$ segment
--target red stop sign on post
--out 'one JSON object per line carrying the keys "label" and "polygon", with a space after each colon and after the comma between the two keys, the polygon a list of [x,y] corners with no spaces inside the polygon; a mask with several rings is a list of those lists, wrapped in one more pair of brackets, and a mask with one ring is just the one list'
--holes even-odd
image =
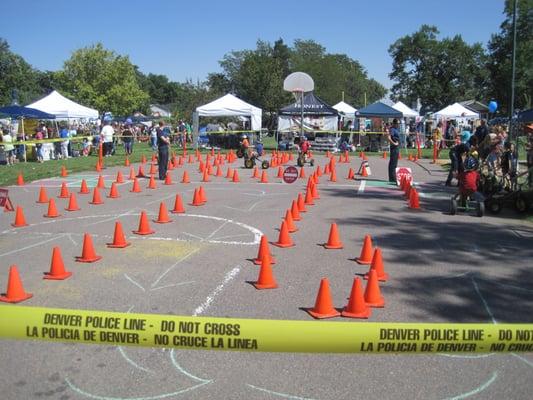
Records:
{"label": "red stop sign on post", "polygon": [[284,170],[283,175],[283,181],[286,183],[290,183],[288,184],[295,182],[298,178],[298,171],[296,167],[292,166],[289,166]]}
{"label": "red stop sign on post", "polygon": [[397,167],[396,170],[396,180],[398,185],[400,184],[401,180],[405,177],[410,184],[413,180],[412,173],[411,169],[407,167]]}

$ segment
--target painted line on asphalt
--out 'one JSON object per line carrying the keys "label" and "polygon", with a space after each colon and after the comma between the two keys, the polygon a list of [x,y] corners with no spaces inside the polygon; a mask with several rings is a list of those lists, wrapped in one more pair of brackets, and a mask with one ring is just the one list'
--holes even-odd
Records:
{"label": "painted line on asphalt", "polygon": [[495,381],[498,376],[498,372],[493,372],[493,373],[490,379],[478,387],[468,392],[452,397],[446,398],[446,400],[460,400],[478,394],[486,389]]}
{"label": "painted line on asphalt", "polygon": [[366,184],[366,181],[362,180],[360,184],[358,189],[357,193],[360,194],[364,193]]}
{"label": "painted line on asphalt", "polygon": [[201,249],[197,248],[192,251],[181,258],[172,265],[165,271],[151,284],[151,288],[152,288],[156,287],[159,282],[170,272],[175,268],[182,262],[189,258],[191,256],[196,253]]}
{"label": "painted line on asphalt", "polygon": [[255,386],[250,384],[245,385],[255,390],[261,391],[269,394],[284,398],[296,400],[313,400],[315,399],[304,397],[296,396],[278,392],[263,388]]}
{"label": "painted line on asphalt", "polygon": [[0,257],[1,257],[13,254],[27,250],[31,248],[36,247],[55,240],[65,237],[68,234],[59,234],[58,236],[53,238],[49,239],[39,242],[20,248],[1,254],[0,253]]}
{"label": "painted line on asphalt", "polygon": [[239,273],[242,267],[238,265],[235,267],[225,275],[224,279],[205,300],[202,304],[195,309],[192,316],[197,316],[201,314],[207,310],[215,299],[222,291],[224,289],[225,285],[232,281]]}
{"label": "painted line on asphalt", "polygon": [[486,311],[494,324],[498,324],[492,312],[489,307],[487,302],[481,293],[478,286],[476,281],[475,281],[474,277],[470,277],[473,284],[475,290],[478,295],[482,301]]}

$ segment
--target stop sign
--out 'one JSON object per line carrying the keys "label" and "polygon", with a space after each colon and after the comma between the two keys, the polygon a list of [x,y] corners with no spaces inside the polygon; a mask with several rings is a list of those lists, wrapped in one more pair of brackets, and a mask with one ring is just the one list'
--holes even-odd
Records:
{"label": "stop sign", "polygon": [[296,181],[298,177],[298,171],[296,167],[292,166],[289,166],[284,170],[283,175],[283,181],[286,183],[292,183]]}
{"label": "stop sign", "polygon": [[410,184],[413,180],[412,173],[411,169],[406,167],[397,167],[396,170],[396,179],[398,186],[400,183],[404,176]]}

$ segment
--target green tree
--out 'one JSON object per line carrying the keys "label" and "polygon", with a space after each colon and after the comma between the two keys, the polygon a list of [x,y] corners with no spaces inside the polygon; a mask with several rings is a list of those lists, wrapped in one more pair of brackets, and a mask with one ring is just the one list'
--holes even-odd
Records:
{"label": "green tree", "polygon": [[97,109],[102,112],[110,111],[116,115],[128,115],[136,111],[146,111],[149,99],[149,95],[140,88],[135,68],[127,56],[122,56],[104,48],[102,44],[98,44],[80,49],[75,51],[69,60],[65,61],[63,70],[59,72],[61,87],[66,95],[83,104]]}
{"label": "green tree", "polygon": [[[514,1],[506,0],[504,10],[506,17],[500,27],[500,32],[492,36],[488,48],[490,57],[487,66],[490,73],[490,79],[491,83],[489,91],[493,99],[497,100],[500,106],[500,110],[507,114],[510,105],[511,83],[512,43],[513,38],[512,23]],[[515,109],[526,109],[532,107],[533,89],[533,67],[532,63],[533,51],[533,0],[519,0],[517,11],[516,71],[515,84]]]}
{"label": "green tree", "polygon": [[390,46],[389,53],[393,60],[392,72],[388,76],[395,82],[392,88],[391,99],[400,100],[408,104],[414,104],[418,97],[427,109],[435,111],[453,102],[472,98],[480,100],[484,98],[488,83],[488,75],[485,68],[486,56],[482,46],[477,43],[471,46],[464,42],[460,35],[441,40],[437,38],[439,31],[435,26],[422,25],[420,29],[413,34],[402,37]]}
{"label": "green tree", "polygon": [[19,104],[25,105],[35,100],[44,94],[39,84],[39,72],[36,70],[21,57],[11,51],[8,43],[4,39],[0,38],[0,104],[5,105],[10,104],[12,100],[12,94],[13,90],[17,91]]}

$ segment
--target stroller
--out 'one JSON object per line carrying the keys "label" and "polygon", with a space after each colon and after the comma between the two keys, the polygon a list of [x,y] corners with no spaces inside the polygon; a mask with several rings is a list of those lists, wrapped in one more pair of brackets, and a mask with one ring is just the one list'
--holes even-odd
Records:
{"label": "stroller", "polygon": [[455,215],[459,211],[468,212],[471,210],[475,210],[478,217],[483,217],[485,210],[484,196],[478,191],[478,186],[480,175],[478,171],[479,163],[477,159],[472,156],[468,156],[464,164],[464,171],[459,173],[458,179],[459,181],[459,191],[451,199],[450,215]]}

